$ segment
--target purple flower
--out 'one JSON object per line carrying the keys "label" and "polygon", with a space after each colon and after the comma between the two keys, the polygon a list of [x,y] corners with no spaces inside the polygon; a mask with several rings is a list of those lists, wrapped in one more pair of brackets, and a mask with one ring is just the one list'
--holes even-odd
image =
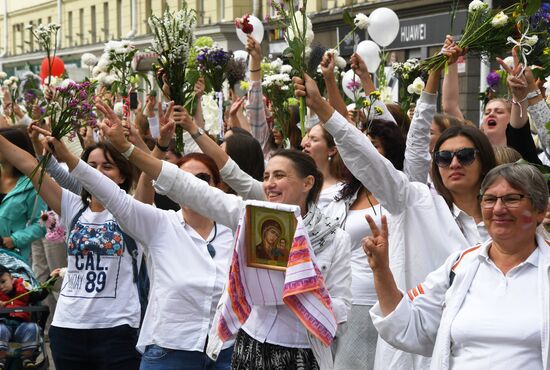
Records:
{"label": "purple flower", "polygon": [[346,87],[352,91],[353,92],[355,92],[361,88],[361,84],[359,81],[353,80],[349,82]]}
{"label": "purple flower", "polygon": [[494,71],[493,71],[489,73],[486,78],[486,81],[489,86],[493,88],[497,86],[498,85],[500,81],[500,77],[499,74]]}
{"label": "purple flower", "polygon": [[75,99],[71,99],[70,101],[69,99],[68,105],[70,108],[74,108],[78,106],[79,102],[79,101]]}

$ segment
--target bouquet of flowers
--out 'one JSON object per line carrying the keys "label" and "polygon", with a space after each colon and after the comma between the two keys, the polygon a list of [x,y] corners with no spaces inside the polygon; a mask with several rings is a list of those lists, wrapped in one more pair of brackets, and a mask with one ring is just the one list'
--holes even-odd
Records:
{"label": "bouquet of flowers", "polygon": [[363,112],[365,112],[366,120],[366,127],[359,127],[363,131],[370,131],[370,126],[375,117],[383,114],[383,109],[375,104],[380,99],[381,95],[380,91],[375,90],[370,93],[367,97],[362,97],[359,103],[360,104],[358,107],[362,107],[364,108]]}
{"label": "bouquet of flowers", "polygon": [[425,74],[420,68],[419,60],[415,58],[412,58],[403,63],[393,63],[392,66],[394,76],[399,80],[399,103],[401,111],[406,114],[412,103],[415,103],[420,95],[424,87],[424,83],[423,78]]}
{"label": "bouquet of flowers", "polygon": [[[93,110],[94,102],[94,93],[96,86],[95,82],[85,81],[80,84],[66,78],[55,90],[53,98],[46,107],[45,114],[50,120],[51,136],[59,140],[70,134],[74,137],[82,126],[94,127],[97,123],[97,119]],[[36,171],[40,170],[39,184],[41,184],[46,168],[45,164],[48,162],[52,154],[49,151],[41,160],[31,175],[31,178],[35,175]]]}
{"label": "bouquet of flowers", "polygon": [[[292,69],[292,75],[302,76],[306,73],[312,76],[315,71],[308,70],[308,65],[307,61],[311,43],[314,37],[311,20],[306,15],[305,10],[307,7],[307,0],[303,0],[301,8],[296,11],[295,0],[289,0],[286,4],[289,10],[286,10],[282,3],[273,0],[271,4],[278,16],[272,20],[280,27],[286,27],[285,38],[289,46],[283,51],[283,55],[287,57]],[[306,132],[305,126],[306,110],[305,98],[301,97],[299,101],[300,125],[303,137]]]}
{"label": "bouquet of flowers", "polygon": [[53,60],[56,54],[57,48],[57,36],[58,32],[61,27],[59,24],[51,23],[46,25],[41,24],[35,29],[32,24],[25,28],[31,30],[33,36],[37,41],[40,46],[46,51],[46,56],[48,63],[48,79],[47,84],[49,85],[51,80],[51,76]]}
{"label": "bouquet of flowers", "polygon": [[[480,0],[472,0],[469,5],[467,21],[461,38],[457,45],[461,48],[468,49],[470,53],[476,53],[483,56],[496,55],[501,55],[507,47],[509,37],[515,36],[516,28],[517,15],[522,13],[521,4],[516,3],[501,10],[495,9],[490,9],[487,4]],[[424,71],[436,70],[446,65],[446,58],[443,54],[439,53],[431,57],[420,62],[420,68]]]}
{"label": "bouquet of flowers", "polygon": [[[166,11],[162,17],[150,16],[149,23],[154,35],[152,48],[158,55],[157,76],[165,76],[170,89],[170,98],[178,105],[183,105],[192,116],[195,110],[196,102],[194,90],[194,84],[200,76],[187,70],[189,55],[194,43],[194,30],[196,22],[196,12],[192,9],[188,9],[185,2],[181,10],[174,12]],[[176,151],[183,152],[183,130],[179,124],[176,128]],[[159,83],[163,84],[163,79],[159,78]]]}
{"label": "bouquet of flowers", "polygon": [[134,57],[138,50],[132,42],[128,40],[120,40],[122,41],[111,40],[105,44],[104,53],[102,59],[107,62],[106,68],[106,72],[112,76],[111,89],[112,93],[116,96],[120,96],[127,101],[128,94],[131,89],[136,89],[139,83],[139,77],[142,77],[144,81],[149,81],[142,72],[133,71],[132,64]]}
{"label": "bouquet of flowers", "polygon": [[212,89],[216,92],[222,91],[222,86],[226,76],[225,75],[226,68],[228,63],[231,58],[231,54],[216,46],[210,47],[199,48],[196,60],[198,67],[205,79],[206,83],[206,91]]}
{"label": "bouquet of flowers", "polygon": [[272,62],[272,67],[275,73],[264,75],[262,85],[264,93],[272,103],[272,109],[274,123],[273,127],[277,129],[283,136],[283,140],[286,141],[289,135],[289,128],[288,126],[291,118],[290,107],[297,101],[293,97],[294,95],[292,81],[290,75],[292,67],[288,65],[283,65],[279,58],[278,60]]}

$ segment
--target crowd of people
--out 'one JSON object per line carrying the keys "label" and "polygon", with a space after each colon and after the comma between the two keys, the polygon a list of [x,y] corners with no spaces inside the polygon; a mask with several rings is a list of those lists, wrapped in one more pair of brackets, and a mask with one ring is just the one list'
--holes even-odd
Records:
{"label": "crowd of people", "polygon": [[[68,268],[54,300],[55,312],[47,333],[57,370],[258,369],[506,369],[550,369],[550,243],[545,228],[549,194],[547,181],[537,166],[547,162],[549,108],[541,84],[515,54],[514,67],[498,59],[506,73],[511,100],[495,99],[488,102],[479,125],[465,120],[458,103],[457,58],[466,53],[448,36],[443,46],[447,67],[431,71],[410,120],[391,104],[375,101],[382,112],[374,118],[357,107],[350,110],[336,84],[335,55],[327,51],[319,64],[327,94],[323,96],[312,76],[294,77],[291,84],[297,99],[304,98],[308,109],[308,132],[300,139],[298,108],[290,107],[288,131],[272,124],[269,98],[262,89],[261,45],[248,35],[248,95],[239,98],[232,85],[223,141],[208,135],[200,109],[194,116],[171,100],[169,86],[160,86],[165,99],[149,94],[142,110],[120,117],[106,91],[94,103],[101,121],[98,134],[87,126],[81,155],[53,136],[39,109],[13,121],[6,113],[0,123],[0,246],[17,254],[46,276],[60,266]],[[253,305],[234,338],[222,340],[217,329],[226,295],[231,294],[235,240],[246,199],[299,206],[316,265],[323,279],[338,328],[330,347],[317,340],[288,305]],[[286,261],[291,240],[280,239],[282,226],[266,220],[261,229],[263,240],[255,253]],[[53,211],[67,236],[56,243],[41,241],[47,231],[38,220],[46,210]],[[364,60],[354,53],[348,61],[368,95],[376,89]],[[23,320],[13,337],[34,350],[36,328]],[[0,300],[16,287],[8,271],[0,268]],[[175,150],[174,133],[178,125],[186,131],[184,153]],[[0,324],[0,370],[7,330]],[[46,153],[54,153],[44,164],[46,175],[34,170]],[[199,100],[205,90],[202,78],[194,87]],[[24,368],[33,368],[32,352],[26,351]],[[4,112],[17,104],[4,93]],[[147,269],[149,288],[143,292],[143,271]],[[151,135],[153,121],[160,129],[154,140]],[[46,96],[55,96],[55,88],[45,86]],[[530,128],[538,132],[538,148]]]}

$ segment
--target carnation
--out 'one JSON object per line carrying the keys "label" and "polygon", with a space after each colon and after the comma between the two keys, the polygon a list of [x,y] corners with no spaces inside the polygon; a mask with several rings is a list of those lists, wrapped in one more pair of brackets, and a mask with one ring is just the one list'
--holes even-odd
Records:
{"label": "carnation", "polygon": [[345,59],[339,56],[337,57],[336,58],[335,63],[338,68],[343,70],[346,67],[347,63]]}
{"label": "carnation", "polygon": [[369,23],[369,17],[362,13],[357,13],[354,19],[354,23],[356,27],[362,30],[366,29],[368,27]]}
{"label": "carnation", "polygon": [[105,53],[109,53],[110,51],[114,51],[122,47],[122,42],[120,41],[112,40],[105,43],[104,50]]}
{"label": "carnation", "polygon": [[65,267],[63,268],[61,268],[59,272],[59,276],[62,278],[64,278],[67,272],[67,268]]}
{"label": "carnation", "polygon": [[484,9],[488,7],[488,4],[487,4],[480,0],[473,0],[469,5],[468,9],[470,13],[471,13]]}
{"label": "carnation", "polygon": [[496,28],[498,28],[502,27],[507,24],[508,20],[508,16],[501,11],[495,15],[491,21],[491,25]]}
{"label": "carnation", "polygon": [[98,63],[98,59],[94,54],[88,53],[83,53],[81,57],[81,64],[86,66],[90,68],[94,66]]}
{"label": "carnation", "polygon": [[413,82],[413,83],[408,86],[407,89],[407,90],[409,94],[413,94],[420,95],[425,86],[425,84],[423,80],[419,77],[417,77]]}
{"label": "carnation", "polygon": [[123,102],[116,102],[114,105],[113,110],[114,112],[118,117],[122,118],[124,114],[124,106]]}

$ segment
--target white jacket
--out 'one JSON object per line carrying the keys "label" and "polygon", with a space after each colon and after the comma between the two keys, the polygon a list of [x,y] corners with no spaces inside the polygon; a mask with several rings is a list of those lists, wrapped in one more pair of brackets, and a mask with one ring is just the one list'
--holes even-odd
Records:
{"label": "white jacket", "polygon": [[[238,196],[227,194],[216,188],[211,187],[205,182],[167,162],[163,162],[163,167],[154,186],[158,193],[169,196],[174,201],[183,204],[211,219],[236,231],[241,214],[244,210],[244,201]],[[351,282],[350,259],[350,244],[349,235],[341,229],[337,229],[337,233],[332,244],[321,251],[316,257],[320,269],[324,277],[332,302],[333,309],[338,323],[345,322],[351,305],[351,295],[350,286]],[[308,335],[313,352],[322,370],[332,369],[332,360],[331,349],[323,346],[320,341],[311,335]],[[216,319],[210,332],[207,352],[211,358],[216,359],[217,353],[221,348],[221,343],[217,337],[215,328],[217,320]],[[218,311],[216,317],[220,316]]]}
{"label": "white jacket", "polygon": [[[336,111],[323,127],[333,136],[340,154],[348,168],[374,196],[389,213],[388,221],[390,240],[390,267],[399,288],[405,291],[410,289],[441,265],[451,253],[465,249],[470,245],[459,228],[449,208],[442,197],[433,193],[426,184],[409,180],[406,174],[395,169],[387,159],[380,155],[367,136],[362,133]],[[418,361],[410,354],[396,351],[379,341],[375,363],[380,364],[379,368],[408,369],[427,368],[426,360]],[[423,109],[418,119],[429,120],[433,114],[432,109]]]}
{"label": "white jacket", "polygon": [[[406,293],[394,311],[384,318],[377,303],[371,311],[371,317],[382,338],[398,348],[407,351],[427,356],[432,355],[431,370],[444,370],[449,369],[451,354],[451,325],[463,303],[477,272],[480,262],[479,253],[487,248],[491,240],[482,244],[451,255],[441,267],[431,273],[423,283],[418,285],[423,292],[415,291],[416,296],[413,301]],[[544,370],[550,370],[550,356],[550,242],[544,239],[541,234],[537,234],[537,241],[539,252],[538,276],[543,298],[540,303],[542,305],[543,321],[541,322],[542,342],[541,352]],[[452,284],[450,284],[450,271],[460,258],[459,264],[453,270],[455,275]],[[487,364],[489,369],[491,359],[487,359]]]}

